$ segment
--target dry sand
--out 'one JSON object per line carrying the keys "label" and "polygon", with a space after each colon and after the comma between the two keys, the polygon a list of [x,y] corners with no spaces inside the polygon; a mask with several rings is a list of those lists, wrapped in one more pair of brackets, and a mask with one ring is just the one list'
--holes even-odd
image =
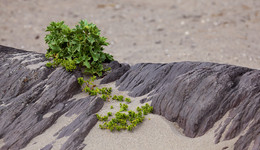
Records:
{"label": "dry sand", "polygon": [[0,0],[0,44],[32,51],[46,53],[47,46],[44,41],[45,30],[51,21],[59,21],[64,20],[71,28],[81,19],[86,19],[96,24],[101,30],[102,35],[108,37],[108,41],[112,44],[105,50],[114,56],[117,61],[133,64],[143,62],[167,62],[190,61],[206,61],[231,64],[260,69],[260,49],[259,45],[260,33],[260,0],[171,0],[104,0],[100,1],[94,0],[58,0],[54,2],[53,0],[18,0],[14,1],[6,0]]}
{"label": "dry sand", "polygon": [[[167,120],[163,117],[158,115],[148,114],[144,122],[135,128],[133,132],[125,131],[117,131],[111,132],[108,130],[101,130],[98,125],[103,122],[98,122],[93,128],[85,139],[84,144],[86,144],[85,150],[93,150],[98,149],[109,150],[113,149],[114,150],[134,150],[132,149],[157,150],[159,149],[168,150],[219,150],[224,147],[228,146],[230,150],[233,149],[233,145],[237,138],[227,141],[223,141],[218,144],[214,144],[215,139],[214,136],[214,132],[222,121],[226,120],[227,114],[220,120],[216,123],[213,128],[208,131],[204,136],[196,138],[189,138],[182,134],[182,129],[178,127],[176,123],[171,122]],[[97,114],[106,115],[108,111],[114,114],[119,110],[119,102],[113,101],[109,102],[106,102],[102,109]],[[131,97],[132,103],[128,104],[129,106],[129,110],[135,110],[137,106],[145,105],[140,103],[140,100],[148,95],[140,97],[135,98]],[[115,83],[104,85],[104,86],[113,88],[113,94],[118,95],[122,95],[125,97],[129,97],[126,92],[116,90]],[[114,105],[114,109],[110,109],[110,105]]]}

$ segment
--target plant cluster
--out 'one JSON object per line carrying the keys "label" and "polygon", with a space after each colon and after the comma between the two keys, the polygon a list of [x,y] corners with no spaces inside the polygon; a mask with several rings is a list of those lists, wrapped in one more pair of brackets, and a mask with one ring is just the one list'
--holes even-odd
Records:
{"label": "plant cluster", "polygon": [[[94,85],[94,81],[96,78],[96,76],[91,77],[89,80],[84,80],[83,77],[79,77],[78,80],[78,82],[83,88],[83,92],[84,91],[90,95],[93,96],[95,96],[99,94],[101,95],[100,97],[105,101],[110,101],[111,96],[112,100],[116,100],[121,102],[125,100],[126,102],[131,103],[131,99],[129,98],[125,98],[124,100],[124,96],[120,95],[119,96],[115,95],[113,97],[111,95],[112,91],[112,89],[110,86],[109,88],[105,87],[101,88],[101,89],[96,87],[95,83]],[[83,85],[85,84],[87,86],[83,87]]]}
{"label": "plant cluster", "polygon": [[108,69],[104,69],[102,63],[112,61],[113,59],[112,55],[103,52],[104,48],[102,47],[109,45],[105,37],[100,36],[100,31],[95,24],[89,23],[85,20],[81,20],[77,26],[72,29],[65,25],[64,21],[58,22],[51,22],[46,31],[50,33],[46,35],[45,40],[49,47],[46,54],[46,58],[53,58],[53,62],[50,62],[45,65],[48,67],[56,67],[60,65],[66,68],[67,71],[72,71],[76,69],[78,65],[85,68],[85,73],[96,74],[99,76],[101,76],[103,72]]}
{"label": "plant cluster", "polygon": [[84,80],[83,77],[79,77],[78,79],[78,83],[82,86],[83,86],[84,82],[86,86],[83,88],[83,92],[84,91],[90,95],[93,96],[97,96],[95,95],[101,94],[101,98],[106,101],[107,99],[109,100],[111,96],[112,90],[111,86],[110,88],[104,87],[100,89],[99,87],[98,89],[94,83],[95,78],[96,80],[96,76],[94,76],[92,77],[88,80]]}
{"label": "plant cluster", "polygon": [[[130,110],[129,109],[128,113],[123,113],[120,111],[116,113],[114,118],[112,118],[108,121],[109,118],[112,114],[109,112],[107,116],[103,116],[103,117],[98,114],[96,114],[98,120],[100,121],[104,121],[104,123],[99,125],[100,128],[103,129],[109,129],[110,131],[114,131],[115,129],[119,131],[121,130],[125,130],[132,131],[138,124],[142,123],[145,118],[144,114],[145,115],[147,115],[147,114],[152,112],[153,111],[153,107],[148,104],[143,105],[145,106],[137,107],[137,112]],[[127,110],[128,106],[120,103],[120,107],[126,107]],[[125,109],[124,111],[126,111]]]}
{"label": "plant cluster", "polygon": [[114,100],[118,100],[116,101],[123,102],[125,99],[126,102],[131,103],[131,99],[129,98],[125,98],[124,100],[124,96],[120,95],[119,96],[115,95],[111,98]]}
{"label": "plant cluster", "polygon": [[120,111],[119,109],[120,112],[125,111],[127,111],[128,107],[128,106],[129,105],[120,103]]}
{"label": "plant cluster", "polygon": [[[46,31],[50,33],[46,35],[45,40],[49,47],[46,53],[46,58],[53,58],[53,61],[46,64],[47,67],[55,67],[62,66],[68,71],[72,71],[78,68],[76,66],[83,67],[85,73],[89,73],[95,75],[102,76],[103,72],[109,71],[112,68],[104,68],[102,63],[109,62],[113,60],[113,56],[109,54],[103,52],[104,48],[102,47],[109,45],[105,37],[100,36],[100,31],[95,24],[89,23],[85,20],[81,20],[78,25],[77,25],[72,29],[65,25],[63,21],[59,22],[51,22]],[[121,129],[131,131],[140,123],[145,119],[145,115],[153,111],[153,107],[146,104],[145,106],[137,107],[137,112],[130,110],[128,111],[128,105],[120,103],[120,109],[115,115],[115,117],[109,120],[109,117],[112,117],[112,112],[109,112],[103,117],[98,114],[96,114],[98,121],[104,121],[104,125],[99,125],[101,129],[108,129],[112,131],[116,129],[116,130],[120,131]],[[81,77],[77,79],[79,84],[83,87],[83,91],[87,93],[92,96],[101,95],[100,97],[105,101],[109,101],[111,97],[115,101],[131,103],[131,98],[125,98],[121,95],[117,96],[118,95],[111,96],[112,88],[97,88],[94,82],[97,76],[92,76],[89,80],[85,80]],[[111,104],[110,109],[114,108]],[[129,113],[122,113],[127,112]]]}
{"label": "plant cluster", "polygon": [[[98,126],[102,129],[110,129],[108,130],[112,131],[115,129],[119,131],[123,129],[124,130],[132,131],[135,127],[145,119],[144,115],[148,115],[147,114],[152,112],[153,111],[153,107],[148,104],[143,105],[145,106],[137,107],[136,109],[137,113],[134,111],[130,110],[128,111],[128,104],[120,103],[120,110],[114,115],[116,116],[109,121],[108,121],[112,114],[113,113],[109,112],[105,116],[101,116],[98,114],[96,114],[98,120],[100,121],[104,121],[103,125],[101,124]],[[83,77],[78,78],[78,82],[81,86],[86,85],[82,90],[86,92],[93,96],[99,94],[101,98],[105,101],[109,101],[111,96],[113,101],[114,100],[121,102],[126,101],[124,102],[130,103],[132,99],[128,98],[124,98],[124,96],[120,95],[115,95],[112,97],[111,95],[112,91],[112,87],[108,88],[105,87],[100,89],[94,84],[94,79],[95,81],[96,77],[95,75],[88,80],[84,80]],[[110,109],[114,108],[111,104]],[[129,113],[122,113],[124,112],[128,112]]]}

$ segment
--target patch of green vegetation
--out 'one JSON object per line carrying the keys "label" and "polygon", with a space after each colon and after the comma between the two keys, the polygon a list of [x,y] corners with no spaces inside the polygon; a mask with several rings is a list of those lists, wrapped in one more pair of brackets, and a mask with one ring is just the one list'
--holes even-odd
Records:
{"label": "patch of green vegetation", "polygon": [[125,98],[125,101],[129,103],[131,103],[131,99],[129,98]]}
{"label": "patch of green vegetation", "polygon": [[90,74],[95,75],[101,76],[103,72],[110,69],[104,69],[102,63],[109,62],[113,60],[113,56],[109,54],[103,52],[104,48],[102,47],[110,44],[106,42],[107,38],[100,36],[100,31],[95,24],[89,23],[85,20],[81,20],[78,25],[77,25],[72,29],[65,25],[64,21],[58,22],[51,22],[46,31],[50,33],[46,35],[45,40],[49,47],[46,53],[46,58],[53,58],[53,61],[46,64],[47,67],[56,67],[60,65],[66,68],[67,71],[71,71],[75,70],[78,66],[83,67],[85,72]]}
{"label": "patch of green vegetation", "polygon": [[[46,31],[50,33],[46,35],[45,40],[49,47],[46,53],[46,58],[53,58],[53,60],[45,65],[48,67],[56,67],[61,66],[65,68],[68,72],[74,71],[78,67],[84,69],[84,73],[89,73],[93,75],[89,80],[84,80],[84,77],[79,77],[77,80],[80,85],[85,92],[92,96],[99,96],[105,101],[110,101],[110,99],[122,102],[124,101],[128,103],[132,103],[130,98],[125,98],[121,95],[117,95],[111,96],[112,88],[102,87],[104,88],[99,88],[93,83],[96,78],[95,74],[101,77],[104,72],[111,70],[111,68],[104,68],[103,63],[113,61],[113,56],[109,54],[103,52],[104,48],[102,47],[109,45],[105,37],[100,36],[100,31],[95,24],[89,23],[85,20],[81,20],[78,25],[77,25],[72,29],[65,25],[64,21],[58,22],[51,22]],[[136,108],[137,112],[130,110],[128,112],[128,105],[120,103],[120,110],[116,113],[114,118],[110,119],[113,115],[112,112],[108,112],[107,115],[103,116],[96,114],[97,120],[105,122],[98,126],[102,129],[108,129],[111,131],[118,130],[116,131],[125,130],[131,131],[146,118],[144,116],[153,111],[153,107],[148,104]],[[111,104],[110,109],[114,108]]]}
{"label": "patch of green vegetation", "polygon": [[117,96],[117,98],[118,101],[123,101],[124,99],[125,98],[121,95]]}
{"label": "patch of green vegetation", "polygon": [[[98,126],[102,129],[107,129],[111,131],[117,130],[118,131],[125,130],[132,131],[136,126],[144,121],[145,117],[144,114],[145,116],[144,112],[150,113],[153,111],[153,107],[148,104],[145,104],[145,105],[140,108],[141,107],[137,107],[138,112],[137,112],[130,110],[126,113],[118,112],[116,113],[114,118],[110,119],[109,121],[105,118],[107,120],[104,120],[105,115],[104,118],[97,114],[97,116],[98,120],[103,121],[104,121],[103,124],[101,124]],[[120,106],[124,106],[126,105],[120,104]],[[110,116],[109,113],[108,116]]]}
{"label": "patch of green vegetation", "polygon": [[125,111],[127,111],[128,107],[128,106],[129,105],[120,103],[120,111],[119,109],[120,112]]}

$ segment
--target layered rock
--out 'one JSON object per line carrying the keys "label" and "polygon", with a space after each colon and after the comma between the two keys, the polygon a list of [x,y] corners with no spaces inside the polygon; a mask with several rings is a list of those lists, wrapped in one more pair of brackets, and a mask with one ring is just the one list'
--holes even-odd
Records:
{"label": "layered rock", "polygon": [[[129,91],[129,95],[134,97],[141,96],[148,94],[147,98],[141,100],[141,102],[151,101],[154,108],[154,113],[161,115],[173,122],[177,122],[184,131],[184,134],[189,137],[195,137],[202,136],[219,120],[228,112],[228,116],[215,132],[215,143],[225,140],[229,140],[238,137],[235,143],[235,149],[240,150],[248,149],[250,147],[254,150],[259,150],[260,144],[260,71],[252,69],[229,65],[200,62],[184,62],[164,64],[153,64],[149,63],[137,64],[131,67],[126,64],[120,64],[116,61],[106,65],[112,68],[111,73],[106,74],[100,84],[116,81],[119,90]],[[82,76],[80,71],[71,72],[67,72],[62,68],[51,69],[44,67],[47,61],[43,54],[14,49],[8,47],[0,46],[0,149],[2,150],[23,148],[36,137],[42,134],[58,122],[59,118],[64,117],[76,116],[74,120],[65,125],[54,133],[55,139],[51,140],[44,145],[42,149],[47,150],[52,149],[54,144],[61,139],[65,138],[67,140],[61,145],[60,149],[82,149],[86,146],[82,142],[97,121],[95,115],[103,106],[104,102],[99,98],[86,96],[82,98],[76,98],[81,89],[77,82],[77,77]]]}
{"label": "layered rock", "polygon": [[[96,124],[97,120],[94,114],[101,109],[104,103],[102,99],[94,97],[88,97],[78,100],[72,97],[81,91],[79,84],[77,83],[77,79],[80,75],[79,71],[72,73],[67,72],[62,68],[51,69],[44,67],[47,61],[43,54],[28,52],[11,48],[0,46],[0,127],[0,137],[4,144],[0,149],[5,150],[9,149],[16,150],[23,148],[35,137],[41,134],[55,123],[59,117],[63,115],[68,116],[75,114],[79,115],[72,123],[64,127],[61,131],[57,131],[57,139],[61,138],[65,136],[71,137],[62,145],[62,149],[76,149],[83,148],[82,142],[92,127]],[[49,150],[52,146],[52,142],[44,148]]]}
{"label": "layered rock", "polygon": [[[240,136],[235,145],[235,150],[241,150],[248,149],[251,143],[256,150],[260,147],[259,139],[260,135],[260,71],[247,68],[221,64],[194,62],[179,62],[181,63],[159,64],[138,64],[134,66],[120,78],[117,82],[120,90],[128,90],[131,96],[141,96],[149,93],[148,98],[141,101],[151,101],[154,108],[154,113],[164,116],[168,120],[178,123],[180,127],[184,129],[184,134],[189,137],[203,136],[212,126],[228,112],[229,116],[216,132],[216,143],[220,142],[221,136],[225,141]],[[244,131],[245,135],[240,135]]]}

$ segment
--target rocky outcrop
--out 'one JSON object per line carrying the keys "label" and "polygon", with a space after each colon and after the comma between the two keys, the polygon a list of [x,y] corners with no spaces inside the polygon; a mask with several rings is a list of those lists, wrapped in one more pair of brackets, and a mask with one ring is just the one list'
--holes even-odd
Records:
{"label": "rocky outcrop", "polygon": [[130,69],[130,65],[128,64],[120,64],[120,63],[116,61],[112,61],[111,63],[107,64],[106,68],[111,68],[111,72],[110,70],[109,73],[105,73],[105,75],[101,81],[100,84],[104,84],[112,82],[117,80],[126,72]]}
{"label": "rocky outcrop", "polygon": [[[70,136],[63,146],[62,144],[62,149],[79,149],[84,147],[82,144],[83,140],[94,125],[96,124],[97,120],[94,114],[101,109],[104,103],[102,99],[94,97],[87,97],[82,99],[76,100],[73,96],[81,91],[79,84],[77,82],[77,77],[81,76],[81,72],[77,71],[73,73],[66,72],[63,68],[50,69],[45,67],[47,61],[43,54],[34,53],[2,46],[0,46],[0,127],[0,138],[4,144],[0,149],[5,150],[9,149],[16,150],[20,149],[26,146],[33,138],[42,133],[54,124],[57,119],[63,115],[68,116],[75,114],[79,115],[73,122],[66,126],[61,131],[57,131],[57,139],[61,138],[65,136]],[[52,146],[52,142],[48,145],[44,148],[49,150]]]}
{"label": "rocky outcrop", "polygon": [[[121,64],[117,62],[112,62],[106,66],[113,68],[109,73],[105,75],[100,83],[103,84],[115,81],[120,90],[129,91],[129,95],[134,97],[141,96],[148,94],[141,102],[153,101],[151,103],[154,108],[154,113],[161,115],[173,122],[177,122],[184,131],[184,134],[189,137],[195,137],[202,136],[219,120],[227,113],[228,116],[215,132],[215,143],[225,140],[229,140],[238,137],[234,145],[236,150],[243,150],[248,149],[250,145],[253,150],[259,150],[260,144],[260,71],[252,69],[229,65],[200,62],[184,62],[164,64],[153,64],[149,63],[137,64],[131,67],[126,64]],[[99,98],[86,96],[82,98],[77,98],[77,94],[81,91],[76,79],[81,76],[81,72],[77,71],[70,73],[61,68],[50,69],[45,67],[47,61],[43,54],[14,49],[8,47],[0,46],[0,150],[15,149],[20,149],[28,145],[29,142],[37,136],[42,134],[57,122],[60,117],[66,117],[77,116],[73,120],[54,133],[54,139],[44,145],[42,149],[47,150],[52,149],[55,142],[65,138],[67,140],[61,145],[60,149],[82,149],[86,146],[82,142],[97,121],[94,114],[102,108],[104,104],[103,100]]]}
{"label": "rocky outcrop", "polygon": [[253,143],[254,150],[258,150],[260,146],[259,140],[260,138],[260,71],[241,67],[211,63],[191,62],[179,62],[181,63],[159,64],[138,64],[134,66],[120,78],[117,82],[120,90],[128,90],[131,96],[141,96],[150,93],[147,99],[143,99],[142,102],[147,101],[151,101],[154,108],[154,113],[164,116],[169,120],[178,123],[180,127],[184,129],[184,135],[191,137],[201,136],[206,132],[220,119],[227,113],[230,113],[224,124],[221,125],[216,132],[216,144],[220,141],[221,137],[225,140],[232,139],[244,132],[246,133],[240,136],[235,145],[235,150],[245,150]]}

